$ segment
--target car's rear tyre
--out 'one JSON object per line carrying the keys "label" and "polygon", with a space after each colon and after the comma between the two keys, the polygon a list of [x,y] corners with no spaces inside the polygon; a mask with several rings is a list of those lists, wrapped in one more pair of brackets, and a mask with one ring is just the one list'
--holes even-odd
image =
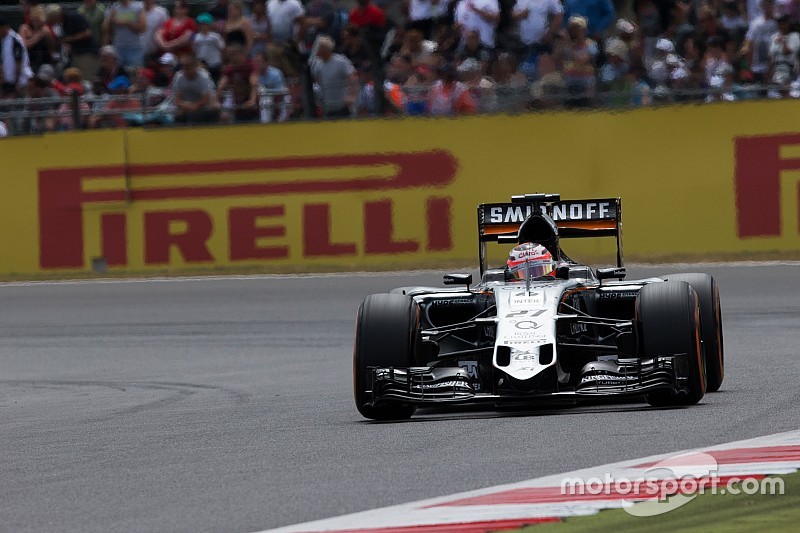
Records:
{"label": "car's rear tyre", "polygon": [[645,358],[675,354],[688,354],[687,383],[688,392],[676,393],[669,391],[660,391],[646,395],[647,402],[654,406],[669,406],[692,405],[698,403],[706,391],[706,382],[704,360],[700,341],[701,331],[700,308],[696,291],[687,283],[682,281],[667,281],[645,285],[640,291],[636,303],[636,314],[640,337],[641,356]]}
{"label": "car's rear tyre", "polygon": [[718,286],[713,277],[707,274],[690,273],[686,274],[675,274],[663,277],[670,281],[684,281],[690,284],[697,293],[700,305],[702,342],[705,356],[707,383],[706,392],[716,392],[720,387],[724,378],[724,356],[722,318]]}
{"label": "car's rear tyre", "polygon": [[368,378],[369,374],[368,367],[388,367],[403,368],[414,366],[415,349],[419,335],[419,307],[413,299],[401,294],[374,294],[367,297],[360,306],[356,322],[354,354],[354,396],[357,409],[366,418],[377,420],[397,420],[410,418],[417,408],[412,405],[389,403],[378,405],[367,405],[371,400],[371,394],[366,392],[369,388]]}

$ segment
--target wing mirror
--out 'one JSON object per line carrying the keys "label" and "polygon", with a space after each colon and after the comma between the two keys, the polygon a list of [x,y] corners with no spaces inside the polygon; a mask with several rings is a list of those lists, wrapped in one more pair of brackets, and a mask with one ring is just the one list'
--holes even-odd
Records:
{"label": "wing mirror", "polygon": [[469,288],[472,283],[472,274],[454,273],[443,275],[443,285],[465,285]]}
{"label": "wing mirror", "polygon": [[621,280],[625,278],[626,274],[626,269],[623,267],[615,267],[611,268],[597,268],[596,273],[597,278],[601,281],[605,279],[617,279]]}

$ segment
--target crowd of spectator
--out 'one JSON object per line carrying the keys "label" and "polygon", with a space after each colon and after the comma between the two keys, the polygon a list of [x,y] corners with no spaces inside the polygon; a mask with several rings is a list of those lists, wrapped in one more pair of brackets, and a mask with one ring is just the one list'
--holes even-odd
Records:
{"label": "crowd of spectator", "polygon": [[6,124],[0,123],[0,136],[11,130],[30,131],[185,123],[284,121],[296,116],[336,118],[384,115],[444,115],[601,105],[634,106],[660,102],[800,97],[798,70],[800,0],[308,0],[220,0],[204,3],[175,0],[170,11],[153,1],[117,0],[109,4],[85,0],[77,10],[22,0],[23,21],[16,29],[0,14],[0,112],[5,110]]}

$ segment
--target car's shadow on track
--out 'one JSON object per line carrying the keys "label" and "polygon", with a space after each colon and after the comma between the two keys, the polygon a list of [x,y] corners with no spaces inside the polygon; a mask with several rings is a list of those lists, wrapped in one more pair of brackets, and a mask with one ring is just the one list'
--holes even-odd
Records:
{"label": "car's shadow on track", "polygon": [[449,406],[441,408],[435,408],[429,407],[418,410],[412,418],[404,420],[386,421],[363,420],[367,424],[382,424],[415,423],[506,418],[559,416],[635,412],[649,412],[679,410],[688,408],[695,409],[704,407],[703,401],[693,406],[657,407],[642,404],[644,399],[633,399],[625,401],[617,401],[612,404],[598,402],[584,403],[576,405],[548,406],[537,408],[526,406],[513,407],[505,406]]}

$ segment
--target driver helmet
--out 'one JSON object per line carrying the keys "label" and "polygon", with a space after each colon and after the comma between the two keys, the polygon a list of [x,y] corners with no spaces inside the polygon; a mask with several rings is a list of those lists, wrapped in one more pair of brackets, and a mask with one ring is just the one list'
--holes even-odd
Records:
{"label": "driver helmet", "polygon": [[531,278],[552,275],[555,269],[556,264],[550,252],[543,246],[536,243],[529,242],[518,245],[510,251],[507,263],[508,274],[515,279],[524,280],[527,272]]}

